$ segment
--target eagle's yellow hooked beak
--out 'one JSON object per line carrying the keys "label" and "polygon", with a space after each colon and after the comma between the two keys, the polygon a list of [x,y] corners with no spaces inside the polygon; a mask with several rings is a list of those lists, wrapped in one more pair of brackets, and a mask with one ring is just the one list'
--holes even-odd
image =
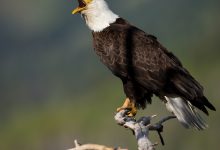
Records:
{"label": "eagle's yellow hooked beak", "polygon": [[79,7],[75,8],[72,12],[72,14],[80,13],[81,11],[85,10],[85,7],[80,8],[82,7]]}
{"label": "eagle's yellow hooked beak", "polygon": [[79,6],[72,11],[72,14],[80,13],[81,11],[85,10],[88,4],[94,0],[78,0]]}

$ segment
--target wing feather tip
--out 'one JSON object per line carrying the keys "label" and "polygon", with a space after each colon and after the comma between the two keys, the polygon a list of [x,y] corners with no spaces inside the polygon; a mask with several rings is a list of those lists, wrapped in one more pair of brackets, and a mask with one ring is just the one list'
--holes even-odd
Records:
{"label": "wing feather tip", "polygon": [[179,97],[172,98],[165,96],[165,98],[167,101],[166,105],[168,109],[168,110],[172,111],[177,118],[184,127],[188,129],[189,128],[196,128],[198,130],[203,130],[207,128],[209,126],[206,123],[199,114],[190,102],[183,99]]}

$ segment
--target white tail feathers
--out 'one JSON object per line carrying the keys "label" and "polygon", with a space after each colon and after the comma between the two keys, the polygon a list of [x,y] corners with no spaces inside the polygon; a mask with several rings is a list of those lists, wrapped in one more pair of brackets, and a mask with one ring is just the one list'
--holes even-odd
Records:
{"label": "white tail feathers", "polygon": [[184,127],[189,128],[194,127],[199,130],[202,130],[208,127],[208,126],[205,122],[201,117],[194,107],[190,102],[183,99],[179,97],[175,97],[173,98],[165,96],[166,102],[167,100],[166,105],[167,109],[174,114]]}

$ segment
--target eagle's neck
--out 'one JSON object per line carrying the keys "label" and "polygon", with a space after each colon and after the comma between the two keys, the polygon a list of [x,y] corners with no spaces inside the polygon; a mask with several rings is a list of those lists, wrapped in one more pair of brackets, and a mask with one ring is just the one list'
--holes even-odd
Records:
{"label": "eagle's neck", "polygon": [[107,27],[111,25],[110,24],[115,22],[118,17],[119,19],[119,16],[113,13],[109,8],[105,1],[101,0],[94,0],[94,1],[90,3],[87,7],[87,9],[81,12],[86,22],[86,23],[91,30],[95,32],[99,32],[103,30]]}

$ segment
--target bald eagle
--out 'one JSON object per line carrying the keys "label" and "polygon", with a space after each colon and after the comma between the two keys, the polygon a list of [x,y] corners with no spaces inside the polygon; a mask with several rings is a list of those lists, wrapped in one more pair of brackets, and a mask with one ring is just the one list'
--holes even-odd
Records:
{"label": "bald eagle", "polygon": [[146,33],[140,29],[132,25],[127,21],[114,13],[110,10],[107,4],[104,0],[78,0],[79,6],[73,10],[72,14],[80,13],[88,26],[92,31],[93,40],[95,52],[100,58],[102,63],[108,67],[115,76],[119,77],[122,81],[125,94],[127,97],[123,106],[117,109],[119,111],[126,108],[130,109],[129,115],[134,116],[138,108],[145,108],[147,104],[151,103],[151,99],[153,95],[157,96],[165,103],[168,110],[172,112],[183,125],[187,128],[193,127],[199,130],[205,129],[207,126],[204,120],[200,116],[196,109],[199,109],[208,115],[207,107],[208,108],[215,111],[215,108],[206,98],[203,93],[203,88],[187,70],[183,66],[177,57],[160,44],[155,36]]}

